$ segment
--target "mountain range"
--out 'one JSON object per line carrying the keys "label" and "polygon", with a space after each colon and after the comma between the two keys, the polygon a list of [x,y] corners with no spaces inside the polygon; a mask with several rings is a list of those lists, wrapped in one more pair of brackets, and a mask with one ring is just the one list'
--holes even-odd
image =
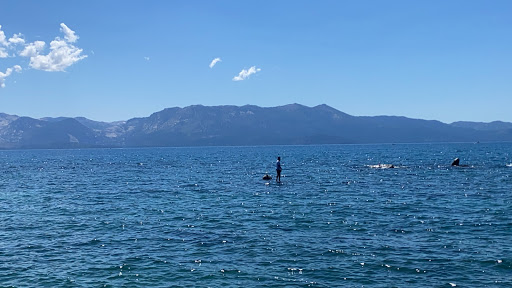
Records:
{"label": "mountain range", "polygon": [[241,106],[207,106],[197,105],[180,108],[168,108],[146,117],[114,122],[100,122],[81,117],[73,118],[64,117],[35,119],[0,113],[0,149],[81,148],[106,147],[137,147],[267,145],[337,144],[389,143],[475,142],[491,142],[512,141],[512,123],[498,121],[489,123],[471,122],[456,122],[449,124],[438,121],[414,119],[395,116],[352,116],[326,105],[309,107],[298,104],[290,104],[282,106],[265,108],[251,105]]}

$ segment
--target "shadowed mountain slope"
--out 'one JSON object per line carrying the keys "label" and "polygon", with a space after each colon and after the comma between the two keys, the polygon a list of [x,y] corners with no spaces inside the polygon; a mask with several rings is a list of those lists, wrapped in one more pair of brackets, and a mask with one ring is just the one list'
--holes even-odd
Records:
{"label": "shadowed mountain slope", "polygon": [[512,123],[500,122],[485,123],[457,122],[453,124],[394,116],[358,117],[349,115],[326,105],[311,107],[295,104],[265,108],[251,105],[241,106],[208,106],[196,105],[183,108],[168,108],[145,117],[110,123],[93,121],[82,117],[70,118],[65,117],[36,119],[0,114],[0,148],[69,148],[92,147],[142,147],[165,146],[247,145],[341,144],[350,143],[416,143],[441,142],[512,141]]}

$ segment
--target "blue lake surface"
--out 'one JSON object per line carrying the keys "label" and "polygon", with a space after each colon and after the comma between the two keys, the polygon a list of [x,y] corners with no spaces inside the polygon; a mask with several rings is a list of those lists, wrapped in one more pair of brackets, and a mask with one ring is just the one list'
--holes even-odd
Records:
{"label": "blue lake surface", "polygon": [[[172,148],[0,151],[0,287],[508,287],[512,287],[512,143],[481,144],[421,144]],[[266,171],[275,176],[275,162],[277,155],[282,157],[282,184],[261,180]],[[369,166],[383,163],[395,165],[394,169],[376,169]],[[460,158],[462,167],[449,166],[455,157]]]}

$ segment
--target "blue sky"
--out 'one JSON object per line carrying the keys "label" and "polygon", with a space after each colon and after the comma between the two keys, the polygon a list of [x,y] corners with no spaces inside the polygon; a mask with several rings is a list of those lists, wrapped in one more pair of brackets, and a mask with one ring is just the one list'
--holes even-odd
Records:
{"label": "blue sky", "polygon": [[[211,105],[239,105],[252,104],[266,107],[297,103],[309,106],[326,104],[346,113],[357,116],[394,115],[451,122],[460,120],[488,122],[498,120],[512,122],[512,1],[252,1],[13,1],[2,1],[0,14],[0,112],[32,117],[81,116],[100,121],[126,120],[133,117],[144,117],[168,107],[183,107],[196,104]],[[211,62],[217,58],[221,59],[211,67]]]}

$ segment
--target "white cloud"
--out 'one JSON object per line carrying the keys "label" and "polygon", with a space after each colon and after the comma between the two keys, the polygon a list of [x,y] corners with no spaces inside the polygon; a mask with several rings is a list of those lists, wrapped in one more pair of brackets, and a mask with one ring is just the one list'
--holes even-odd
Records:
{"label": "white cloud", "polygon": [[65,71],[65,69],[77,62],[87,57],[87,55],[82,55],[83,50],[73,45],[79,37],[63,23],[61,23],[61,30],[64,34],[64,40],[58,37],[50,43],[50,52],[46,55],[41,55],[46,43],[42,41],[36,41],[26,45],[24,50],[18,55],[26,57],[30,57],[30,67],[38,70],[49,71]]}
{"label": "white cloud", "polygon": [[223,61],[219,58],[214,58],[216,59],[213,59],[209,65],[210,68],[213,68],[217,63]]}
{"label": "white cloud", "polygon": [[10,38],[8,39],[9,43],[16,45],[20,44],[24,44],[25,42],[26,41],[22,38],[22,34],[20,33],[16,34],[15,34]]}
{"label": "white cloud", "polygon": [[21,66],[17,65],[16,65],[11,68],[7,68],[6,73],[0,72],[0,88],[4,88],[5,86],[5,78],[9,77],[12,73],[14,71],[20,73],[22,69]]}
{"label": "white cloud", "polygon": [[40,55],[32,56],[30,60],[30,67],[38,70],[49,71],[65,71],[66,68],[79,61],[87,57],[87,55],[81,55],[83,49],[80,49],[60,39],[56,39],[50,43],[50,53],[47,55]]}
{"label": "white cloud", "polygon": [[65,35],[64,37],[67,42],[71,43],[75,43],[78,39],[79,38],[78,35],[75,35],[75,32],[70,29],[63,23],[60,24],[61,28],[60,31],[64,33]]}
{"label": "white cloud", "polygon": [[6,47],[7,47],[11,44],[17,45],[18,44],[24,44],[25,40],[22,38],[22,34],[21,33],[15,34],[10,38],[7,41],[7,37],[5,35],[4,31],[1,30],[1,26],[2,27],[0,24],[0,45]]}
{"label": "white cloud", "polygon": [[[26,44],[22,34],[21,33],[15,34],[8,40],[0,26],[0,58],[5,58],[9,57],[9,51],[18,52],[18,55],[14,54],[11,57],[21,56],[30,58],[29,66],[34,69],[46,71],[65,71],[66,68],[88,56],[82,54],[83,50],[77,47],[73,44],[80,38],[76,33],[62,22],[60,30],[64,35],[64,39],[57,37],[50,42],[48,54],[44,55],[43,52],[46,46],[45,41],[37,41]],[[4,72],[0,72],[0,88],[5,87],[5,79],[10,76],[13,72],[21,72],[22,67],[18,65],[14,65]],[[21,52],[15,46],[21,44],[23,48]]]}
{"label": "white cloud", "polygon": [[246,70],[244,69],[240,72],[238,76],[236,76],[231,80],[236,81],[241,81],[246,79],[251,75],[256,73],[257,72],[261,71],[261,69],[254,66],[253,66]]}
{"label": "white cloud", "polygon": [[35,42],[28,44],[25,46],[24,50],[19,53],[20,56],[29,57],[33,57],[37,55],[43,50],[45,46],[45,42],[43,41],[35,41]]}
{"label": "white cloud", "polygon": [[[0,53],[0,58],[5,58],[9,57],[9,52],[8,54],[7,49],[12,49],[9,44],[13,44],[15,45],[20,44],[24,44],[25,40],[22,38],[22,34],[21,33],[15,34],[10,38],[7,41],[4,31],[0,30]],[[0,29],[1,29],[2,26],[0,24]]]}
{"label": "white cloud", "polygon": [[0,58],[7,58],[8,56],[8,54],[5,48],[1,47],[0,48]]}
{"label": "white cloud", "polygon": [[150,57],[147,57],[147,56],[143,58],[147,61],[151,60],[150,59]]}
{"label": "white cloud", "polygon": [[1,29],[2,26],[0,24],[0,45],[4,46],[8,46],[8,42],[6,41],[6,37],[4,32]]}

